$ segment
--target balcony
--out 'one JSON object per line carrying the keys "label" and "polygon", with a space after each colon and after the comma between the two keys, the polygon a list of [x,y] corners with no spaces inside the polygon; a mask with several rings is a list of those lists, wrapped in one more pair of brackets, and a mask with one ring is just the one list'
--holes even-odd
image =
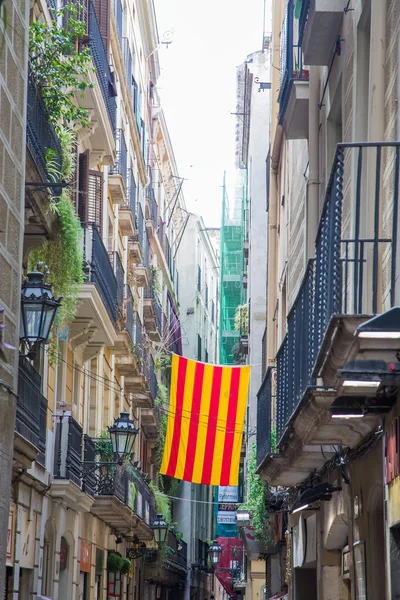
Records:
{"label": "balcony", "polygon": [[83,224],[83,243],[85,283],[79,288],[79,308],[70,329],[69,339],[73,349],[82,348],[84,360],[88,360],[98,354],[104,345],[113,346],[117,340],[116,324],[117,320],[117,302],[118,294],[120,300],[120,283],[114,274],[108,253],[104,245],[97,227],[94,223]]}
{"label": "balcony", "polygon": [[308,135],[309,107],[309,70],[305,66],[302,50],[299,44],[299,33],[298,22],[294,20],[293,8],[293,1],[288,1],[286,13],[281,32],[280,63],[279,102],[279,123],[283,126],[286,139],[306,139]]}
{"label": "balcony", "polygon": [[150,490],[138,476],[133,474],[132,471],[122,466],[105,464],[95,469],[94,474],[85,475],[84,483],[86,487],[86,480],[90,477],[89,483],[94,499],[91,512],[123,533],[132,530],[143,540],[153,540],[153,533],[149,525],[154,516],[154,501]]}
{"label": "balcony", "polygon": [[79,512],[89,512],[93,501],[90,497],[82,491],[82,465],[83,437],[82,428],[77,421],[70,416],[64,415],[58,417],[56,423],[55,450],[53,478],[51,486],[51,494],[53,498],[58,498],[68,503],[70,507]]}
{"label": "balcony", "polygon": [[35,459],[43,466],[45,466],[46,436],[47,400],[41,392],[41,377],[30,362],[24,357],[20,356],[19,360],[18,381],[18,397],[16,411],[14,450],[14,457],[17,462],[30,469],[32,463]]}
{"label": "balcony", "polygon": [[134,300],[129,285],[125,285],[124,313],[124,329],[119,335],[118,343],[111,349],[116,356],[116,365],[121,375],[128,376],[139,376],[141,371],[140,357],[140,353],[136,345],[137,333],[137,314],[134,310]]}
{"label": "balcony", "polygon": [[109,256],[116,282],[116,307],[118,316],[123,317],[124,299],[124,270],[118,252],[113,252],[109,252]]}
{"label": "balcony", "polygon": [[126,198],[123,204],[119,206],[118,216],[119,226],[122,234],[128,236],[134,236],[136,232],[136,186],[132,171],[130,168],[128,174],[128,179],[127,181],[128,185]]}
{"label": "balcony", "polygon": [[47,166],[46,155],[50,149],[54,152],[54,160],[58,168],[61,168],[61,146],[53,125],[49,121],[48,113],[39,89],[36,84],[33,74],[29,66],[28,75],[27,102],[27,145],[32,159],[41,178],[45,182],[50,180]]}
{"label": "balcony", "polygon": [[[338,372],[347,363],[360,357],[391,360],[395,353],[395,345],[385,344],[385,348],[374,346],[370,340],[362,340],[354,335],[356,328],[372,316],[394,305],[395,296],[400,150],[399,143],[339,144],[327,190],[315,246],[315,259],[309,262],[303,281],[287,318],[287,333],[276,356],[276,428],[277,454],[270,454],[271,432],[266,428],[263,413],[259,411],[258,472],[273,485],[295,485],[305,479],[312,470],[320,467],[334,454],[336,445],[354,448],[379,425],[379,417],[369,412],[361,419],[332,418],[329,408],[341,392]],[[267,393],[269,373],[259,393],[259,402],[270,403],[271,393]],[[383,207],[386,207],[384,222],[381,217]]]}
{"label": "balcony", "polygon": [[156,201],[154,192],[153,187],[149,186],[146,191],[146,204],[145,208],[146,222],[146,229],[148,237],[151,239],[155,233],[158,221],[158,206]]}
{"label": "balcony", "polygon": [[301,45],[304,56],[304,60],[307,65],[328,66],[331,61],[336,41],[340,33],[340,29],[344,13],[344,9],[346,4],[345,0],[315,0],[303,0],[299,22]]}
{"label": "balcony", "polygon": [[135,406],[144,407],[151,407],[151,399],[149,395],[147,381],[149,373],[148,360],[149,358],[147,349],[143,342],[143,328],[138,313],[135,313],[135,346],[134,351],[138,359],[138,370],[134,373],[130,373],[129,376],[125,376],[125,388],[126,392],[132,395],[131,399]]}
{"label": "balcony", "polygon": [[112,200],[114,204],[124,204],[126,197],[127,173],[127,147],[123,130],[121,129],[117,129],[116,134],[116,160],[113,166],[110,168],[109,173],[108,184]]}
{"label": "balcony", "polygon": [[145,327],[151,340],[158,342],[161,340],[162,332],[162,309],[157,297],[156,299],[152,282],[144,289],[143,311]]}
{"label": "balcony", "polygon": [[158,550],[146,560],[145,567],[145,576],[146,580],[151,580],[169,587],[172,591],[172,595],[174,595],[174,590],[181,590],[185,584],[188,567],[187,564],[187,543],[183,540],[178,540],[172,531],[168,531],[167,545],[171,551],[166,558],[162,559]]}

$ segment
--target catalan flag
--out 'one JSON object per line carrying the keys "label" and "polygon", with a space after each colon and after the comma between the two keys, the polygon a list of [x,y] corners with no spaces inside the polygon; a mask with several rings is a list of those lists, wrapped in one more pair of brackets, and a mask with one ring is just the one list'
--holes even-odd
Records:
{"label": "catalan flag", "polygon": [[231,486],[238,485],[239,464],[250,373],[250,366],[237,367],[209,365],[172,354],[170,399],[166,437],[164,452],[160,473],[179,479],[201,484]]}

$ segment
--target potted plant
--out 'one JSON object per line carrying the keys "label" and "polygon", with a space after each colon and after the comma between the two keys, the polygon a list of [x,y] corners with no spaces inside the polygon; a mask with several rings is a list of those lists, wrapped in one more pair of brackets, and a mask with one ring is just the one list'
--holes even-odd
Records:
{"label": "potted plant", "polygon": [[111,573],[116,573],[120,571],[123,565],[123,560],[124,560],[120,554],[115,552],[110,552],[108,556],[107,563],[107,570]]}
{"label": "potted plant", "polygon": [[130,560],[126,558],[122,558],[122,565],[120,571],[121,575],[127,575],[129,572],[131,568],[131,562]]}

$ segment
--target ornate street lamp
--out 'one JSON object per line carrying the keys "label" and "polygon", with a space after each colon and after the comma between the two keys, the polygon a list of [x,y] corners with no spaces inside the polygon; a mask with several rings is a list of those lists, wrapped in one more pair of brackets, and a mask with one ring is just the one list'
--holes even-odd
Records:
{"label": "ornate street lamp", "polygon": [[113,426],[108,428],[110,435],[112,446],[112,450],[118,464],[122,464],[125,457],[131,455],[136,437],[139,431],[135,426],[134,421],[129,418],[129,414],[127,411],[123,411],[117,419],[115,419]]}
{"label": "ornate street lamp", "polygon": [[212,544],[208,549],[208,553],[211,560],[212,565],[214,568],[218,568],[219,566],[220,561],[222,553],[222,548],[219,544],[217,540],[215,539]]}
{"label": "ornate street lamp", "polygon": [[28,358],[34,358],[38,345],[48,341],[50,330],[54,320],[56,312],[61,303],[61,298],[55,298],[51,290],[51,284],[44,283],[44,274],[37,269],[27,274],[27,279],[22,283],[21,300],[21,317],[20,340],[26,344],[28,348]]}
{"label": "ornate street lamp", "polygon": [[156,518],[151,526],[153,530],[155,540],[159,548],[165,543],[166,543],[168,532],[169,527],[164,519],[162,514],[157,514]]}

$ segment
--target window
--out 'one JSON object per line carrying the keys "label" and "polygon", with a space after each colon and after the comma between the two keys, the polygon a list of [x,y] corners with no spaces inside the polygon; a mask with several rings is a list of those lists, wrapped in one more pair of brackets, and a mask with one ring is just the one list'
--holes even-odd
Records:
{"label": "window", "polygon": [[197,335],[197,360],[201,361],[202,359],[202,339],[200,335]]}
{"label": "window", "polygon": [[215,307],[214,300],[211,300],[211,320],[214,325],[215,315]]}
{"label": "window", "polygon": [[198,264],[198,269],[197,286],[197,291],[201,292],[201,269],[199,265]]}
{"label": "window", "polygon": [[208,304],[208,286],[206,283],[205,288],[205,303],[207,307]]}

